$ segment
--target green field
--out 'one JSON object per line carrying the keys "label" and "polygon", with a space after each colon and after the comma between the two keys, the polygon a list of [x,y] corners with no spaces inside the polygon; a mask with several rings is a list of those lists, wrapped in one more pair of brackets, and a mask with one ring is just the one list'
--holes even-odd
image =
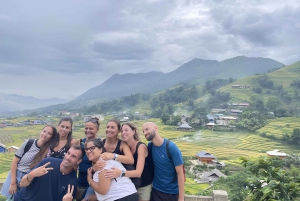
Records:
{"label": "green field", "polygon": [[285,134],[286,134],[290,135],[293,131],[294,128],[300,128],[300,123],[299,125],[300,119],[300,118],[295,118],[290,117],[286,118],[280,118],[272,120],[269,120],[269,123],[265,126],[257,131],[259,133],[265,133],[268,135],[273,135],[277,137],[281,137]]}
{"label": "green field", "polygon": [[[204,150],[217,157],[219,161],[222,161],[228,164],[240,165],[239,157],[242,156],[253,158],[266,155],[266,151],[277,149],[279,149],[289,154],[300,154],[299,147],[287,145],[267,138],[264,138],[254,133],[244,132],[217,132],[209,130],[193,131],[186,132],[182,131],[177,131],[175,126],[170,126],[162,125],[159,119],[150,119],[147,121],[153,121],[158,125],[160,136],[170,139],[176,143],[182,152],[183,156],[188,156],[195,157],[196,153]],[[41,125],[37,126],[20,127],[0,128],[0,143],[4,144],[8,147],[14,145],[19,147],[26,138],[38,138],[40,132],[43,127],[44,126]],[[259,130],[259,132],[266,132],[266,130],[272,131],[273,134],[281,135],[282,131],[292,131],[293,128],[300,127],[296,118],[283,118],[270,121],[265,127]],[[0,156],[0,180],[4,180],[6,178],[7,172],[10,168],[10,164],[14,154],[2,153]],[[190,178],[188,178],[185,189],[187,194],[196,194],[208,187],[207,184],[197,184]],[[82,125],[83,122],[74,122],[75,128],[73,131],[74,138],[79,139],[84,137],[84,129]],[[143,142],[147,143],[141,130],[142,124],[146,121],[132,121],[136,124],[140,131],[140,136]],[[101,121],[100,130],[98,136],[105,137],[105,125],[107,121]],[[286,126],[288,123],[290,126]],[[282,129],[276,129],[280,127]]]}

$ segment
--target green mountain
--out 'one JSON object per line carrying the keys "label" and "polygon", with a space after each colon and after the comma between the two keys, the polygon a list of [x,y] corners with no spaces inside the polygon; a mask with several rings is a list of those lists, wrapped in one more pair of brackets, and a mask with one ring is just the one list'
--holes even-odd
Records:
{"label": "green mountain", "polygon": [[243,56],[239,56],[234,58],[226,60],[220,62],[215,60],[205,60],[196,58],[184,64],[175,70],[169,73],[154,72],[133,74],[131,73],[122,75],[116,74],[100,85],[92,88],[75,99],[75,102],[93,100],[104,100],[115,99],[132,94],[138,93],[151,94],[168,88],[183,82],[191,82],[193,81],[197,84],[204,84],[208,79],[222,78],[227,79],[231,77],[236,79],[251,75],[258,73],[265,73],[273,69],[280,68],[284,65],[283,64],[274,60],[265,58],[250,58]]}

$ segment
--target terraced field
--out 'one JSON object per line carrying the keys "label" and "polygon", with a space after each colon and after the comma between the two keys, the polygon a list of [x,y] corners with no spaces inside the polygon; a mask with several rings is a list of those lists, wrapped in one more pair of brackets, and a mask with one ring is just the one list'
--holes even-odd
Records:
{"label": "terraced field", "polygon": [[270,120],[268,124],[264,127],[258,130],[259,133],[265,133],[268,135],[273,135],[277,137],[281,137],[285,134],[291,134],[294,128],[300,128],[300,118],[294,118],[288,117],[290,118],[280,118],[272,120]]}

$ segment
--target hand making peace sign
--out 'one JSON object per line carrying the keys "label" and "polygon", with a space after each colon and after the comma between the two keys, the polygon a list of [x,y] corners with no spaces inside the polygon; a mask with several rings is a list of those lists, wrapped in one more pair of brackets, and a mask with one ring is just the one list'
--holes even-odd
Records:
{"label": "hand making peace sign", "polygon": [[61,201],[72,201],[73,199],[73,195],[72,197],[74,188],[73,184],[70,190],[70,185],[69,183],[67,192],[63,198],[63,200]]}
{"label": "hand making peace sign", "polygon": [[47,169],[46,165],[47,166],[51,163],[49,162],[45,164],[44,165],[37,168],[33,170],[32,171],[34,177],[39,177],[44,175],[48,173],[49,170],[53,170],[53,169],[52,167],[48,167]]}

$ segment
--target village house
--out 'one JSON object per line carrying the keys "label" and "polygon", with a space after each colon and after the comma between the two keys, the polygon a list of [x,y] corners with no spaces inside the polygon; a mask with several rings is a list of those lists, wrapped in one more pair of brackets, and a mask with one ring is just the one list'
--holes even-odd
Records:
{"label": "village house", "polygon": [[287,156],[289,155],[277,149],[276,149],[272,151],[268,151],[266,152],[269,157],[280,157],[278,158],[282,159]]}
{"label": "village house", "polygon": [[213,122],[210,122],[206,124],[206,126],[208,129],[212,129],[213,127],[213,126],[217,125]]}
{"label": "village house", "polygon": [[186,123],[185,123],[181,125],[177,128],[177,130],[188,131],[192,130],[192,127],[190,126]]}
{"label": "village house", "polygon": [[217,169],[213,169],[212,171],[205,172],[201,175],[200,179],[200,183],[211,182],[215,182],[219,180],[221,176],[222,177],[226,177],[224,178],[228,177],[225,175]]}
{"label": "village house", "polygon": [[200,151],[202,152],[198,152],[196,155],[196,156],[200,162],[208,164],[212,164],[213,163],[212,161],[217,159],[216,157],[205,151]]}
{"label": "village house", "polygon": [[15,146],[12,146],[7,148],[7,152],[12,153],[14,153],[18,151],[19,147]]}

